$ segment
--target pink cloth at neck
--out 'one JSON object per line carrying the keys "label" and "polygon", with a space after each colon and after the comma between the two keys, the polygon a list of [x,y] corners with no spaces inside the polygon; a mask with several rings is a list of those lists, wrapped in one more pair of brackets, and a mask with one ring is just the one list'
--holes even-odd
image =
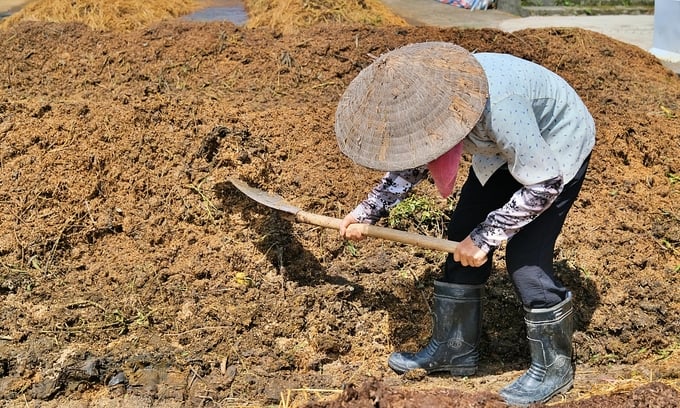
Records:
{"label": "pink cloth at neck", "polygon": [[433,161],[427,164],[427,166],[435,182],[435,186],[443,198],[446,198],[450,196],[454,187],[463,150],[463,143],[461,142],[445,153]]}

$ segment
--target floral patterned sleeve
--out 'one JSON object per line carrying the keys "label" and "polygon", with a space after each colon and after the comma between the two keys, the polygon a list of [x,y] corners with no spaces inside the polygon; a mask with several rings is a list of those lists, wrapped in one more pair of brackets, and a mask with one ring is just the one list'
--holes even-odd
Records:
{"label": "floral patterned sleeve", "polygon": [[415,185],[427,177],[428,171],[426,166],[408,170],[387,172],[378,184],[372,189],[367,198],[358,205],[351,213],[359,222],[366,223],[375,224],[379,219],[388,215],[389,211],[407,196]]}
{"label": "floral patterned sleeve", "polygon": [[546,181],[530,185],[525,185],[512,196],[509,202],[502,207],[490,213],[484,222],[480,224],[471,232],[470,236],[475,245],[487,252],[492,248],[498,247],[502,242],[509,239],[549,207],[561,192],[564,187],[562,177],[556,177]]}

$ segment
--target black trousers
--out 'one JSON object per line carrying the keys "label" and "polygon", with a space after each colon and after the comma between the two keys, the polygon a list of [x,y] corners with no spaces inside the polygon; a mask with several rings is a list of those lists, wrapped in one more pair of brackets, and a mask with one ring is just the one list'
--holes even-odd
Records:
{"label": "black trousers", "polygon": [[[567,290],[554,275],[553,260],[555,242],[562,229],[565,219],[581,188],[586,172],[589,160],[586,160],[574,178],[566,184],[564,189],[550,207],[510,239],[506,247],[506,259],[507,269],[524,306],[530,308],[546,308],[554,306],[566,298]],[[522,187],[505,167],[495,172],[483,187],[472,169],[461,191],[459,200],[450,220],[448,228],[448,239],[462,242],[479,223],[485,220],[489,213],[507,203],[513,194]],[[480,267],[465,267],[454,260],[450,253],[444,266],[444,281],[451,283],[480,285],[487,281],[491,273],[493,252],[488,255],[488,261]]]}

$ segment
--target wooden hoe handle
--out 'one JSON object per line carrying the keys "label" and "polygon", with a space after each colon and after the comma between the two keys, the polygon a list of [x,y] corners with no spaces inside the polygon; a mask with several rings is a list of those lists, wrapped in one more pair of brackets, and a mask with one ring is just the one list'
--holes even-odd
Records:
{"label": "wooden hoe handle", "polygon": [[[453,253],[458,243],[454,241],[417,234],[399,230],[366,224],[351,224],[347,229],[360,231],[363,235],[417,246],[423,248]],[[295,215],[297,221],[327,228],[339,230],[342,220],[340,219],[302,211],[298,211]]]}

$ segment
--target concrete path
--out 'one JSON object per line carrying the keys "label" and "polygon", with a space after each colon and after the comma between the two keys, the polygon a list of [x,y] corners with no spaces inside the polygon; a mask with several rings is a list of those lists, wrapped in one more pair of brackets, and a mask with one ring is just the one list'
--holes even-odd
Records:
{"label": "concrete path", "polygon": [[15,11],[29,1],[27,0],[0,0],[0,14],[7,14],[11,12]]}
{"label": "concrete path", "polygon": [[[654,15],[608,15],[586,16],[539,16],[521,17],[505,12],[497,10],[481,10],[473,11],[459,8],[433,0],[381,0],[384,4],[411,24],[418,26],[454,27],[469,28],[496,28],[507,32],[511,32],[527,28],[570,27],[577,27],[601,33],[610,37],[639,47],[646,51],[653,50],[654,36]],[[680,73],[680,61],[669,61],[660,56],[663,63],[676,72]]]}
{"label": "concrete path", "polygon": [[654,15],[608,15],[586,16],[539,16],[521,17],[505,12],[497,10],[481,10],[473,11],[459,8],[433,0],[381,0],[385,5],[404,18],[411,24],[444,27],[495,28],[510,32],[528,28],[567,27],[578,27],[598,32],[611,37],[640,47],[648,51],[652,47],[654,28]]}

